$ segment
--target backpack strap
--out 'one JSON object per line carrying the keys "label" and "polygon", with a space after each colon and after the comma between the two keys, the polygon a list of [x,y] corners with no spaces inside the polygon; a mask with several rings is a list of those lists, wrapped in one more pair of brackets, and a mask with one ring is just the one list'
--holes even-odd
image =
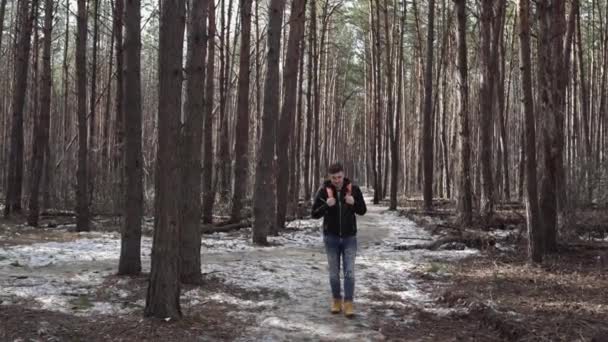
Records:
{"label": "backpack strap", "polygon": [[352,183],[349,183],[347,186],[347,195],[352,195]]}
{"label": "backpack strap", "polygon": [[330,198],[334,198],[334,193],[333,188],[329,187],[326,187],[327,196],[328,200]]}

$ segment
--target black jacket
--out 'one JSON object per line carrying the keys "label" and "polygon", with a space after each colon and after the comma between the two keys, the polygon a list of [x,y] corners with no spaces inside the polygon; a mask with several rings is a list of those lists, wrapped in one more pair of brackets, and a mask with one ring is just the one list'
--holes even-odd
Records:
{"label": "black jacket", "polygon": [[[356,218],[354,214],[365,215],[367,208],[362,193],[359,187],[351,183],[349,179],[345,178],[341,191],[338,193],[333,185],[329,180],[325,182],[317,192],[312,207],[312,217],[316,219],[323,217],[323,230],[324,234],[331,233],[341,237],[354,236],[357,232]],[[331,188],[336,199],[336,205],[329,207],[326,203],[328,196],[327,188]],[[354,205],[350,205],[345,202],[345,197],[347,194],[350,183],[350,188],[355,201]]]}

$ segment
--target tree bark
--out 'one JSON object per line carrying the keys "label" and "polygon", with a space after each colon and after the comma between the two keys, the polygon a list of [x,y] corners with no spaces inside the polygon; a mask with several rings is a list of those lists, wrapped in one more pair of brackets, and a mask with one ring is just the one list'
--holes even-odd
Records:
{"label": "tree bark", "polygon": [[141,70],[140,66],[141,46],[140,28],[141,18],[141,5],[140,0],[130,0],[126,2],[124,15],[125,23],[124,58],[124,84],[118,85],[123,91],[125,101],[124,106],[125,117],[124,121],[125,133],[124,176],[125,191],[123,195],[124,201],[124,216],[121,234],[121,251],[118,270],[118,274],[125,275],[139,274],[141,270],[141,229],[144,202],[143,191],[142,123],[141,88]]}
{"label": "tree bark", "polygon": [[313,123],[313,90],[314,74],[313,67],[315,58],[314,57],[314,51],[316,42],[315,37],[316,23],[315,10],[316,2],[314,1],[310,1],[311,22],[308,29],[308,52],[307,71],[308,75],[306,97],[307,104],[306,107],[306,127],[304,153],[304,175],[305,197],[306,201],[310,199],[312,195],[311,166],[312,135]]}
{"label": "tree bark", "polygon": [[22,1],[18,3],[17,35],[15,39],[14,58],[14,83],[12,95],[13,113],[12,117],[10,150],[7,176],[8,178],[4,216],[8,218],[11,212],[21,213],[21,196],[23,179],[24,147],[24,109],[26,96],[30,50],[30,43],[36,5],[38,0],[34,0],[30,9],[30,1]]}
{"label": "tree bark", "polygon": [[580,12],[580,5],[577,0],[575,5],[576,12],[577,36],[579,69],[581,93],[581,107],[584,145],[585,155],[583,167],[585,173],[584,177],[587,190],[587,203],[591,203],[593,195],[593,189],[591,179],[590,171],[592,167],[591,135],[590,128],[591,124],[590,115],[590,107],[589,86],[586,74],[585,63],[583,53],[585,51],[582,39]]}
{"label": "tree bark", "polygon": [[177,319],[181,318],[180,298],[180,258],[179,247],[182,221],[179,212],[179,196],[182,188],[178,154],[175,145],[180,136],[180,118],[182,79],[182,59],[185,11],[185,0],[163,0],[160,14],[159,59],[158,141],[156,183],[154,236],[152,252],[150,277],[146,300],[145,316]]}
{"label": "tree bark", "polygon": [[264,91],[264,103],[261,141],[258,161],[256,169],[254,201],[253,208],[254,215],[253,232],[253,243],[266,246],[268,234],[276,223],[276,195],[274,181],[274,167],[273,162],[275,154],[275,124],[279,107],[278,98],[273,90],[277,90],[279,83],[279,65],[281,29],[284,6],[284,0],[271,0],[269,8],[268,45],[267,67]]}
{"label": "tree bark", "polygon": [[458,75],[459,97],[459,109],[458,113],[459,121],[459,172],[458,207],[459,221],[464,226],[470,226],[472,223],[472,197],[471,174],[471,144],[470,140],[469,107],[468,64],[467,53],[466,30],[467,26],[466,5],[466,0],[455,0],[456,12],[458,23],[457,41],[458,43]]}
{"label": "tree bark", "polygon": [[220,49],[220,70],[219,89],[220,93],[219,104],[220,123],[218,138],[218,163],[219,191],[220,197],[223,201],[229,198],[231,179],[231,164],[229,130],[229,125],[227,105],[229,86],[230,82],[229,78],[230,62],[230,28],[233,0],[228,0],[228,9],[227,14],[224,9],[225,0],[221,0],[221,11],[220,18],[221,24]]}
{"label": "tree bark", "polygon": [[[566,181],[563,156],[564,134],[564,117],[566,90],[566,86],[567,82],[564,73],[566,60],[564,57],[564,39],[568,25],[566,22],[565,5],[565,0],[554,0],[552,6],[553,16],[552,14],[550,40],[552,53],[553,85],[552,98],[553,96],[553,115],[555,122],[555,131],[553,137],[553,146],[551,150],[554,155],[554,179],[555,205],[556,209],[555,218],[555,224],[545,226],[546,236],[546,247],[548,252],[557,252],[557,247],[558,223],[557,216],[559,211],[565,214],[565,222],[570,220],[568,213],[570,213],[565,185]],[[543,224],[547,223],[543,220]]]}
{"label": "tree bark", "polygon": [[201,157],[202,153],[203,109],[204,103],[203,98],[205,75],[205,58],[207,45],[206,28],[206,16],[209,6],[208,1],[190,0],[190,12],[188,18],[188,52],[186,66],[187,77],[185,111],[185,117],[182,152],[183,178],[184,183],[181,204],[183,222],[181,235],[180,256],[181,260],[180,278],[183,283],[196,284],[202,282],[201,263],[201,239],[200,220],[202,211],[201,206]]}
{"label": "tree bark", "polygon": [[35,127],[35,142],[32,152],[32,160],[31,164],[33,168],[30,181],[30,194],[28,224],[35,227],[38,226],[39,210],[39,189],[43,171],[45,155],[48,159],[48,152],[51,102],[51,87],[52,83],[51,72],[51,51],[53,12],[53,2],[50,0],[45,0],[45,7],[44,34],[42,64],[42,73],[39,93],[40,99],[39,120]]}
{"label": "tree bark", "polygon": [[98,36],[99,0],[92,0],[94,9],[93,42],[91,68],[91,90],[89,104],[90,108],[88,122],[89,120],[88,151],[88,194],[89,206],[93,208],[94,200],[95,176],[97,168],[96,165],[97,161],[96,157],[97,153],[96,140],[96,117],[97,95],[97,65],[98,43]]}
{"label": "tree bark", "polygon": [[[255,91],[256,105],[255,136],[255,142],[257,145],[260,141],[261,133],[261,93],[262,89],[261,84],[261,68],[260,57],[262,54],[262,40],[260,36],[260,15],[259,13],[260,1],[255,0],[255,29],[256,33],[255,40]],[[255,156],[255,160],[257,160],[256,150],[254,147],[253,152]]]}
{"label": "tree bark", "polygon": [[[69,20],[70,16],[70,1],[66,0],[66,10],[65,14],[66,20],[62,67],[63,89],[63,133],[62,160],[68,164],[68,155],[67,157],[69,142],[70,144],[71,126],[69,100],[69,93],[70,86],[68,53],[70,40],[69,36],[70,30]],[[67,168],[61,175],[61,182],[63,190],[62,198],[66,207],[68,206],[68,201],[69,197],[68,192],[70,179],[70,175]]]}
{"label": "tree bark", "polygon": [[480,143],[481,191],[481,204],[480,211],[485,222],[489,222],[494,212],[494,190],[493,171],[492,144],[494,128],[494,121],[493,90],[495,78],[493,67],[493,53],[492,38],[493,27],[492,23],[494,14],[492,0],[482,0],[481,11],[480,37],[481,45],[480,49],[481,59],[482,76],[480,84],[479,98],[480,102]]}
{"label": "tree bark", "polygon": [[[114,50],[116,33],[114,32],[116,20],[114,19],[111,33],[109,51],[106,98],[102,131],[102,140],[103,144],[102,149],[102,165],[107,164],[109,167],[104,168],[103,175],[103,183],[106,187],[110,185],[108,181],[111,177],[111,171],[112,169],[110,157],[110,133],[111,115],[112,85],[114,77],[113,73],[114,71]],[[117,89],[121,89],[121,85],[117,85]],[[114,7],[113,3],[111,7]]]}
{"label": "tree bark", "polygon": [[213,123],[214,83],[215,57],[215,37],[216,33],[215,12],[215,6],[213,1],[209,1],[208,16],[209,14],[208,26],[208,43],[207,66],[205,86],[205,100],[203,105],[204,109],[204,128],[203,139],[204,143],[203,156],[203,184],[202,182],[203,198],[202,209],[203,223],[212,223],[213,219],[213,210],[215,199],[215,192],[213,186],[213,180],[214,158],[213,153],[214,149],[213,140]]}
{"label": "tree bark", "polygon": [[116,45],[116,67],[117,71],[116,76],[116,88],[114,128],[115,134],[113,158],[113,176],[116,181],[115,187],[116,195],[115,201],[115,212],[120,212],[124,208],[123,201],[123,196],[124,186],[123,181],[124,177],[122,164],[124,160],[123,150],[124,132],[124,118],[123,79],[123,28],[124,0],[114,0],[114,15],[113,30],[115,35]]}
{"label": "tree bark", "polygon": [[378,204],[381,199],[382,195],[381,164],[381,134],[382,100],[381,96],[382,82],[381,65],[380,54],[381,52],[379,14],[379,0],[377,1],[374,9],[373,0],[370,0],[370,17],[372,34],[375,48],[373,54],[372,65],[374,69],[374,98],[375,98],[373,146],[372,151],[374,182],[374,190],[373,203]]}
{"label": "tree bark", "polygon": [[77,30],[76,49],[76,69],[77,103],[78,125],[78,158],[77,181],[76,195],[77,203],[76,209],[77,217],[77,231],[90,231],[90,219],[88,195],[88,158],[88,148],[87,144],[88,140],[87,117],[86,101],[87,97],[86,81],[87,77],[86,52],[87,40],[87,0],[78,0]]}
{"label": "tree bark", "polygon": [[538,203],[536,159],[536,140],[534,110],[532,89],[530,35],[530,24],[529,20],[530,12],[529,0],[520,0],[519,5],[520,63],[522,75],[523,103],[525,119],[526,153],[526,160],[525,164],[526,172],[526,201],[528,236],[528,246],[529,258],[534,262],[542,262],[544,251],[543,230]]}
{"label": "tree bark", "polygon": [[313,57],[314,62],[313,67],[313,129],[314,137],[312,145],[313,150],[312,167],[312,174],[311,178],[315,189],[320,182],[320,147],[321,143],[320,136],[320,119],[319,115],[320,99],[320,84],[319,75],[321,68],[320,64],[321,60],[321,56],[323,48],[322,39],[320,45],[318,41],[317,28],[316,1],[312,1],[311,20],[311,28],[313,39],[314,56]]}
{"label": "tree bark", "polygon": [[289,170],[288,146],[290,146],[296,108],[298,66],[301,52],[301,43],[304,33],[304,28],[306,0],[294,0],[292,3],[291,14],[289,20],[290,26],[286,58],[283,77],[284,91],[284,98],[279,125],[278,140],[278,144],[279,148],[276,149],[278,159],[277,186],[277,220],[276,224],[279,229],[284,228],[289,194],[288,189],[290,173],[296,170]]}
{"label": "tree bark", "polygon": [[302,152],[301,150],[303,129],[304,83],[304,59],[305,40],[301,39],[301,50],[299,64],[298,93],[297,115],[296,122],[296,128],[297,132],[294,150],[292,154],[291,163],[293,167],[292,178],[290,182],[290,192],[292,196],[293,206],[295,216],[298,217],[297,210],[299,203],[301,189],[300,184],[302,163],[301,162]]}
{"label": "tree bark", "polygon": [[423,124],[422,141],[423,155],[423,170],[424,180],[423,197],[425,210],[432,211],[433,185],[433,150],[432,119],[432,104],[433,78],[434,22],[434,18],[435,0],[429,0],[428,26],[425,74],[424,111]]}
{"label": "tree bark", "polygon": [[[540,208],[542,224],[545,230],[545,246],[549,252],[554,251],[557,246],[557,195],[558,181],[557,181],[561,150],[559,135],[562,134],[560,122],[561,112],[559,100],[556,96],[559,91],[558,78],[557,73],[562,71],[556,68],[562,64],[556,61],[563,59],[563,35],[557,33],[565,27],[564,23],[558,24],[557,19],[563,6],[562,0],[556,0],[551,3],[538,3],[539,21],[539,60],[540,110],[545,116],[542,121],[543,172],[541,179],[541,189]],[[556,49],[557,44],[560,48]]]}
{"label": "tree bark", "polygon": [[[6,159],[8,150],[5,146],[9,145],[7,141],[9,118],[7,113],[4,110],[4,102],[7,100],[3,100],[1,106],[3,107],[0,111],[1,115],[0,124],[2,125],[2,129],[0,132],[0,141],[3,146],[0,150],[0,161],[3,165],[7,165],[9,163]],[[0,46],[2,46],[3,33],[5,13],[6,13],[6,0],[0,0]],[[8,169],[0,168],[0,181],[2,182],[1,187],[6,192],[8,184],[6,184],[6,180],[8,180]],[[3,88],[9,82],[3,81]],[[7,93],[3,93],[3,95]]]}
{"label": "tree bark", "polygon": [[401,161],[399,157],[400,151],[401,121],[403,102],[403,76],[404,53],[405,27],[405,22],[407,10],[407,6],[404,1],[401,16],[401,22],[399,28],[399,41],[398,48],[399,48],[397,68],[398,85],[397,86],[397,107],[394,131],[391,143],[391,178],[390,209],[397,210],[397,195],[399,184],[399,167]]}
{"label": "tree bark", "polygon": [[234,189],[233,195],[231,220],[238,223],[241,219],[241,212],[243,208],[243,201],[247,194],[249,167],[249,102],[251,46],[251,22],[252,0],[240,0],[241,30],[241,36],[238,85],[237,114],[235,147]]}
{"label": "tree bark", "polygon": [[[393,56],[392,45],[395,38],[392,34],[391,30],[389,30],[388,1],[385,0],[383,8],[384,16],[385,50],[386,48],[386,59],[387,99],[387,120],[388,140],[389,144],[385,145],[387,149],[385,166],[388,167],[389,161],[388,155],[391,155],[390,165],[391,163],[391,184],[389,210],[396,210],[397,203],[395,190],[393,199],[393,187],[396,190],[396,184],[392,183],[397,181],[393,175],[394,174],[392,164],[396,164],[399,162],[393,157],[395,156],[394,147],[396,146],[395,141],[395,136],[396,136],[394,124],[395,114],[393,91],[394,86],[393,63]],[[385,183],[388,179],[388,172],[385,172]],[[382,188],[386,190],[387,186]]]}

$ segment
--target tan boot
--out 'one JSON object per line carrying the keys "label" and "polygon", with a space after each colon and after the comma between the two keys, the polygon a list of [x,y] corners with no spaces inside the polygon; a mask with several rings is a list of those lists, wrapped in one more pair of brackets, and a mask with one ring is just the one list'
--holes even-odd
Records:
{"label": "tan boot", "polygon": [[333,299],[332,305],[331,308],[331,313],[334,314],[341,312],[342,308],[342,300],[340,299]]}
{"label": "tan boot", "polygon": [[346,317],[350,318],[354,316],[354,311],[353,302],[351,301],[345,301],[343,306],[344,310],[344,313]]}

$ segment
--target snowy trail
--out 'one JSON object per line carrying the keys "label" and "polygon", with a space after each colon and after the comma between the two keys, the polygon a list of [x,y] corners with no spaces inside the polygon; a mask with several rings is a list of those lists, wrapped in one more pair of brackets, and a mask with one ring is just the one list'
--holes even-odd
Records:
{"label": "snowy trail", "polygon": [[[222,277],[241,286],[282,290],[288,295],[257,315],[257,326],[249,330],[241,340],[275,341],[340,340],[374,341],[383,339],[382,333],[372,329],[367,319],[370,314],[380,312],[388,318],[408,321],[406,317],[391,317],[393,306],[411,306],[424,307],[429,303],[429,311],[433,310],[428,295],[420,291],[409,275],[412,270],[435,259],[457,258],[475,253],[474,251],[443,252],[415,251],[411,252],[395,251],[393,245],[407,243],[421,243],[413,238],[430,239],[430,235],[407,219],[388,212],[382,207],[369,205],[367,215],[358,218],[358,240],[359,246],[355,269],[356,279],[356,290],[355,294],[356,316],[350,320],[340,314],[332,315],[329,311],[329,301],[331,297],[328,283],[327,264],[320,235],[317,244],[302,248],[275,249],[256,253],[246,253],[237,261],[230,262],[222,258],[207,257],[203,266],[206,272],[220,272]],[[379,296],[393,298],[387,301],[378,301]],[[399,238],[408,237],[407,241]]]}
{"label": "snowy trail", "polygon": [[[203,237],[202,271],[250,292],[273,293],[273,296],[255,300],[200,288],[187,291],[181,295],[186,315],[191,305],[211,301],[239,307],[231,316],[256,322],[243,335],[240,341],[272,341],[343,340],[374,341],[383,339],[382,334],[372,328],[368,318],[373,315],[406,324],[412,317],[396,317],[392,309],[414,307],[438,314],[443,314],[431,303],[430,294],[423,292],[410,274],[413,270],[423,270],[433,261],[452,260],[475,254],[476,250],[452,251],[395,251],[394,245],[421,243],[415,238],[430,239],[429,235],[411,221],[379,206],[368,205],[368,214],[358,218],[358,237],[359,247],[356,261],[355,318],[351,319],[329,313],[330,288],[328,283],[327,264],[320,230],[321,220],[305,220],[290,222],[288,230],[279,237],[268,238],[276,247],[254,247],[249,240],[250,231],[244,230],[236,234],[216,234]],[[113,298],[110,302],[96,301],[94,293],[106,277],[115,273],[120,249],[120,236],[115,233],[87,233],[73,241],[41,243],[0,248],[0,300],[5,304],[27,302],[35,307],[81,315],[133,313],[143,308],[143,298],[126,304],[124,298],[133,298],[125,287],[113,289]],[[142,241],[143,271],[149,272],[151,238],[145,236]],[[73,303],[83,296],[91,299],[86,306],[75,309]]]}
{"label": "snowy trail", "polygon": [[[267,264],[269,268],[280,269],[290,269],[292,272],[271,272],[271,274],[258,275],[258,282],[262,285],[271,286],[276,283],[288,293],[289,298],[281,300],[278,306],[262,313],[258,319],[259,325],[243,337],[243,341],[252,339],[264,341],[329,340],[378,340],[382,338],[381,334],[371,329],[365,322],[365,317],[372,306],[365,304],[357,304],[357,317],[349,320],[340,314],[332,315],[329,311],[329,301],[330,297],[326,259],[320,238],[318,246],[296,249],[288,251],[278,250],[255,261],[251,260],[248,262]],[[359,247],[356,271],[357,288],[356,298],[366,298],[361,289],[368,289],[371,278],[365,276],[364,273],[374,273],[372,264],[377,261],[370,257],[370,250],[390,238],[391,230],[380,213],[381,209],[370,205],[370,211],[363,217],[358,218],[359,233],[358,237]]]}

